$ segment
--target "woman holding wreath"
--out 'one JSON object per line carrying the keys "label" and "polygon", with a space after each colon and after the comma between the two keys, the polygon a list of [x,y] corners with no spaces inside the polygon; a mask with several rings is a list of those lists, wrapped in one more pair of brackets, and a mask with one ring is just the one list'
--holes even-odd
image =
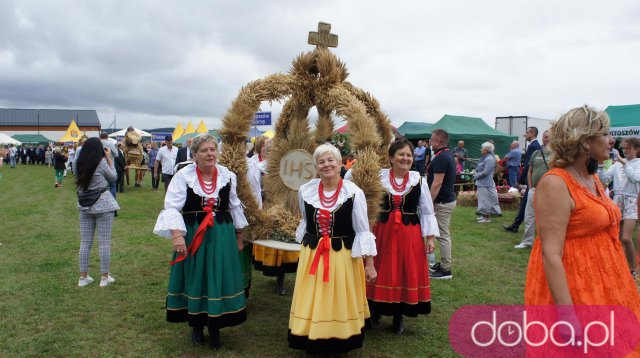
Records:
{"label": "woman holding wreath", "polygon": [[330,354],[344,353],[362,346],[365,321],[370,315],[366,298],[365,281],[374,282],[377,275],[373,262],[376,251],[375,238],[369,229],[366,201],[363,191],[350,181],[344,180],[339,176],[341,159],[340,153],[332,144],[322,144],[314,152],[312,157],[321,179],[314,179],[300,187],[298,194],[302,220],[296,232],[296,240],[302,243],[290,313],[288,342],[291,348],[304,350],[309,354]]}
{"label": "woman holding wreath", "polygon": [[431,312],[430,299],[430,281],[426,255],[434,251],[434,238],[439,232],[428,184],[417,171],[411,171],[414,149],[412,143],[405,139],[398,139],[391,144],[388,151],[391,168],[381,170],[380,177],[385,193],[379,218],[374,230],[378,255],[374,259],[375,270],[380,273],[375,282],[367,284],[367,294],[374,324],[379,324],[381,315],[393,315],[393,331],[397,334],[404,332],[403,315],[415,317],[419,314],[427,314]]}
{"label": "woman holding wreath", "polygon": [[219,329],[240,324],[246,320],[246,302],[242,270],[239,255],[244,246],[241,231],[248,224],[236,192],[236,175],[217,163],[217,140],[206,132],[195,137],[191,147],[195,163],[185,167],[174,176],[166,193],[164,209],[160,214],[153,233],[173,239],[174,252],[170,272],[167,303],[167,321],[172,322],[188,322],[192,329],[191,337],[194,344],[204,343],[203,327],[207,325],[209,332],[209,346],[213,349],[218,349],[221,345]]}

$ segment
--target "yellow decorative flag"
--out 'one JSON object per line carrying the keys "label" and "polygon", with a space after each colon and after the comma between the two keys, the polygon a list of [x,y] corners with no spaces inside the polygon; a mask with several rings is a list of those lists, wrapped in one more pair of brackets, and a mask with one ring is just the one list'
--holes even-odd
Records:
{"label": "yellow decorative flag", "polygon": [[196,130],[196,133],[207,133],[209,132],[203,120],[201,120]]}
{"label": "yellow decorative flag", "polygon": [[189,121],[186,128],[182,134],[183,135],[191,133],[195,133],[195,130],[191,121]]}
{"label": "yellow decorative flag", "polygon": [[59,139],[58,142],[78,142],[82,134],[79,129],[75,121],[76,120],[72,120],[68,128],[62,138]]}
{"label": "yellow decorative flag", "polygon": [[184,130],[182,125],[183,124],[179,123],[178,124],[174,130],[172,136],[172,138],[174,141],[179,138],[184,134]]}

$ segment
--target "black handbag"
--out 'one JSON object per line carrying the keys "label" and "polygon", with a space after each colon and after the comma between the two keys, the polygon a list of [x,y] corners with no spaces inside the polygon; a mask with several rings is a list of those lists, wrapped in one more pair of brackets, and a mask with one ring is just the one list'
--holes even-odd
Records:
{"label": "black handbag", "polygon": [[79,205],[83,207],[89,207],[96,203],[102,194],[103,193],[108,190],[108,186],[102,189],[92,190],[85,191],[81,193],[79,191],[77,192],[78,200]]}

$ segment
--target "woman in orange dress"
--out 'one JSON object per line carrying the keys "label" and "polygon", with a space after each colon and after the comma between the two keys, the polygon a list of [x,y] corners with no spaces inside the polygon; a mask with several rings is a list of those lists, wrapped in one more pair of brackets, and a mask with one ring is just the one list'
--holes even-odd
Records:
{"label": "woman in orange dress", "polygon": [[609,119],[607,114],[585,106],[570,110],[550,126],[550,145],[553,152],[549,164],[552,168],[538,183],[535,196],[536,225],[538,230],[538,239],[534,242],[529,263],[525,288],[525,306],[556,305],[558,312],[567,314],[571,320],[577,318],[575,306],[613,305],[626,307],[634,313],[636,317],[640,317],[640,297],[628,268],[619,238],[620,211],[604,192],[603,187],[595,174],[598,163],[608,158],[608,141]]}

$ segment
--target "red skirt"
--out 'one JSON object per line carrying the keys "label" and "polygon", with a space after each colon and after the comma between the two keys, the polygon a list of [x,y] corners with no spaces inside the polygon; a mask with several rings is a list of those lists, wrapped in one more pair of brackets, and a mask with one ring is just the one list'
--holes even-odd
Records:
{"label": "red skirt", "polygon": [[376,237],[377,255],[374,259],[374,264],[378,275],[375,284],[367,283],[367,296],[372,314],[387,315],[401,314],[414,317],[420,314],[427,314],[431,312],[430,297],[430,282],[425,245],[421,234],[420,225],[414,224],[405,225],[401,222],[395,223],[395,213],[391,213],[386,223],[376,223],[374,233]]}

